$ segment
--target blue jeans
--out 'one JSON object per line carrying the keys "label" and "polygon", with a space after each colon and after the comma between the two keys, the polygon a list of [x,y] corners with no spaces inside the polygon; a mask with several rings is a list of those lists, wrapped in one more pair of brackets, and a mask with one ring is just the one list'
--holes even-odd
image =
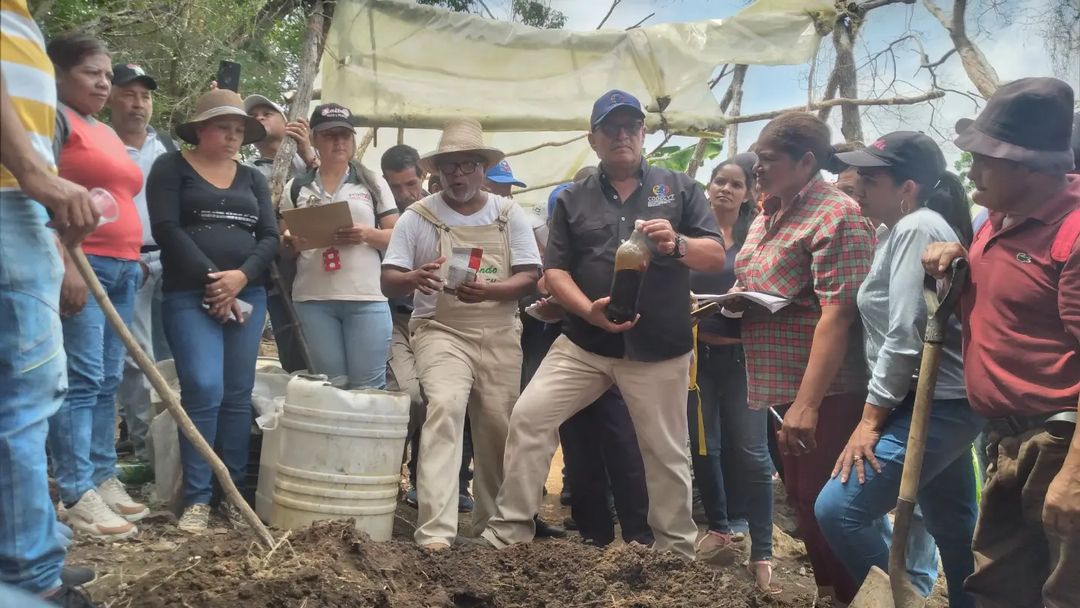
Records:
{"label": "blue jeans", "polygon": [[386,370],[392,333],[392,322],[388,305],[385,301],[312,300],[293,303],[307,340],[314,370],[332,379],[346,377],[345,388],[351,389],[370,388],[384,389],[386,382]]}
{"label": "blue jeans", "polygon": [[[69,390],[61,409],[50,419],[49,446],[61,499],[69,507],[79,501],[83,494],[116,475],[115,437],[117,416],[116,393],[122,377],[125,348],[114,330],[108,326],[104,313],[92,295],[79,313],[63,320],[64,347],[67,354]],[[98,256],[87,256],[94,271],[120,316],[129,325],[133,311],[135,292],[142,275],[138,262]]]}
{"label": "blue jeans", "polygon": [[743,497],[751,540],[751,561],[771,560],[772,550],[773,497],[772,467],[767,444],[766,410],[750,410],[747,404],[747,380],[742,345],[714,346],[699,343],[697,379],[701,394],[706,448],[706,455],[702,456],[699,451],[697,395],[691,391],[688,403],[688,417],[694,474],[709,521],[709,530],[727,533],[731,531],[728,519],[722,451],[734,459],[727,468],[736,478],[727,480],[728,487],[738,488]]}
{"label": "blue jeans", "polygon": [[20,194],[0,192],[0,569],[0,583],[17,587],[31,593],[42,593],[57,586],[66,551],[58,533],[55,511],[49,497],[46,446],[49,417],[58,410],[68,389],[61,323],[58,311],[59,293],[63,270],[52,231],[45,227],[48,218],[44,207]]}
{"label": "blue jeans", "polygon": [[[166,335],[173,354],[180,386],[182,405],[201,434],[222,459],[234,483],[242,484],[246,472],[252,417],[252,396],[259,345],[266,314],[266,292],[262,286],[247,286],[237,297],[254,306],[251,315],[243,324],[231,321],[221,325],[202,308],[203,291],[165,292],[162,313]],[[183,478],[184,505],[209,504],[212,494],[212,470],[186,438],[180,433],[179,441]]]}
{"label": "blue jeans", "polygon": [[[162,270],[159,250],[141,254],[140,260],[149,270],[141,279],[135,295],[132,318],[129,328],[140,346],[153,361],[160,361],[172,358],[165,337],[161,318],[162,280]],[[139,459],[147,460],[151,459],[146,440],[153,413],[150,403],[150,383],[131,356],[127,355],[125,359],[122,380],[117,392],[117,399],[121,415],[126,423],[134,453]]]}
{"label": "blue jeans", "polygon": [[[918,498],[927,529],[936,541],[948,585],[951,608],[974,606],[973,601],[962,589],[964,579],[973,572],[974,564],[971,545],[976,520],[975,481],[970,445],[984,424],[984,420],[972,412],[966,399],[934,400],[928,427],[922,477]],[[882,467],[880,475],[866,466],[866,481],[861,486],[853,476],[845,485],[838,477],[828,481],[817,499],[815,513],[821,529],[838,558],[843,562],[857,583],[862,581],[874,564],[887,572],[889,547],[878,523],[896,505],[912,413],[910,398],[889,416],[874,453]]]}

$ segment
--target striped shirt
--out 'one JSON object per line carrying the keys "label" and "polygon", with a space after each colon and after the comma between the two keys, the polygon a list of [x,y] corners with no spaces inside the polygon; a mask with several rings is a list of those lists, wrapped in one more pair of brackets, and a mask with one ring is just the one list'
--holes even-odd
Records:
{"label": "striped shirt", "polygon": [[[29,13],[26,0],[0,0],[0,62],[7,91],[35,150],[39,153],[49,166],[55,170],[53,139],[55,128],[56,98],[56,87],[52,63],[46,54],[44,37]],[[0,163],[0,191],[19,190],[18,183],[8,169]]]}

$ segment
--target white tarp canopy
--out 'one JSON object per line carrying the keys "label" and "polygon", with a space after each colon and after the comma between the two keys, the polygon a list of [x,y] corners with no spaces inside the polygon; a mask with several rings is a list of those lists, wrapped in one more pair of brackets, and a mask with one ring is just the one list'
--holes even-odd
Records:
{"label": "white tarp canopy", "polygon": [[369,125],[437,129],[449,118],[467,116],[479,119],[487,131],[585,131],[593,101],[609,89],[620,88],[638,96],[647,107],[649,129],[688,134],[722,131],[723,116],[708,83],[718,64],[795,64],[810,61],[836,16],[832,0],[760,0],[729,19],[656,25],[624,31],[609,30],[591,31],[545,30],[434,8],[402,0],[338,0],[321,67],[322,99],[347,105]]}
{"label": "white tarp canopy", "polygon": [[[551,184],[569,182],[580,167],[598,162],[585,137],[574,139],[577,133],[555,132],[536,132],[532,133],[498,132],[486,134],[484,143],[514,155],[507,158],[512,167],[515,177],[528,186],[528,191],[521,192],[515,187],[515,201],[530,210],[535,209],[539,215],[544,216],[547,198],[552,188]],[[379,128],[375,139],[365,151],[362,161],[368,168],[379,171],[381,155],[398,141],[398,129]],[[401,140],[423,154],[435,149],[441,132],[433,129],[406,129]],[[563,145],[536,147],[543,144],[566,142],[571,139],[575,140]],[[536,148],[524,154],[513,154],[531,148]],[[366,129],[360,129],[362,135]]]}

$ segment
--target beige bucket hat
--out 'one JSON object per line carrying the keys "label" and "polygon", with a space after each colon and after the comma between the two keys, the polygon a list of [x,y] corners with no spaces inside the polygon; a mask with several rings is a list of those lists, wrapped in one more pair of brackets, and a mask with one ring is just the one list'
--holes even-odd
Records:
{"label": "beige bucket hat", "polygon": [[196,126],[200,123],[219,116],[238,116],[244,119],[245,131],[243,144],[248,144],[262,140],[266,135],[265,128],[254,118],[247,114],[243,100],[237,93],[224,89],[216,89],[203,94],[198,100],[193,117],[176,128],[176,134],[185,141],[192,144],[197,144]]}
{"label": "beige bucket hat", "polygon": [[424,155],[419,161],[421,169],[433,174],[437,173],[436,164],[439,157],[446,154],[460,152],[474,153],[484,158],[485,166],[485,171],[502,160],[506,155],[500,150],[484,145],[482,127],[481,123],[474,119],[468,118],[448,120],[444,125],[443,130],[437,149]]}

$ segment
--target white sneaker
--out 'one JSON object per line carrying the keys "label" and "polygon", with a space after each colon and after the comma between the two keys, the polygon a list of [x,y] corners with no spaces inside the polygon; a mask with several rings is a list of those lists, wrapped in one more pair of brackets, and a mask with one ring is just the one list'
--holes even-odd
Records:
{"label": "white sneaker", "polygon": [[182,531],[190,533],[199,533],[207,530],[210,511],[209,505],[205,504],[193,504],[185,509],[178,523],[178,528]]}
{"label": "white sneaker", "polygon": [[118,515],[130,522],[136,522],[148,515],[150,511],[145,505],[135,502],[130,496],[118,478],[114,477],[105,481],[97,488],[97,492],[109,507]]}
{"label": "white sneaker", "polygon": [[136,526],[122,518],[111,510],[96,490],[88,490],[75,505],[64,511],[64,517],[71,527],[78,531],[99,539],[108,540],[119,540],[131,537],[138,532]]}

